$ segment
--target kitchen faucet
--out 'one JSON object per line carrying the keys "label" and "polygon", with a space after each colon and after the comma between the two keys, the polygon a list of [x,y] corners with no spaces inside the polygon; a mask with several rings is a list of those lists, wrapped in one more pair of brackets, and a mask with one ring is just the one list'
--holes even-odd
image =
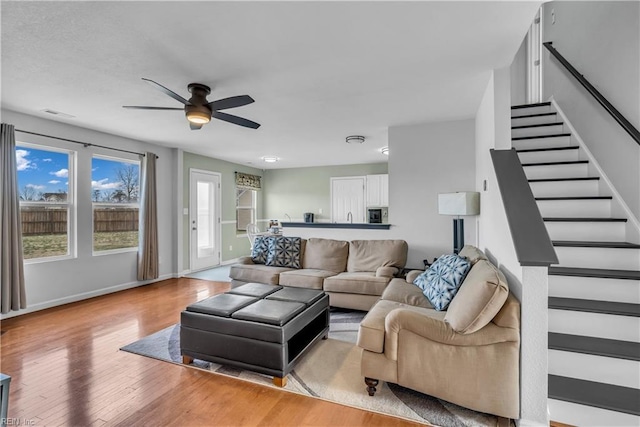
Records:
{"label": "kitchen faucet", "polygon": [[353,218],[352,213],[350,210],[347,215],[347,221],[350,221],[348,222],[353,223]]}
{"label": "kitchen faucet", "polygon": [[292,222],[291,218],[287,213],[283,214],[288,218],[289,222]]}

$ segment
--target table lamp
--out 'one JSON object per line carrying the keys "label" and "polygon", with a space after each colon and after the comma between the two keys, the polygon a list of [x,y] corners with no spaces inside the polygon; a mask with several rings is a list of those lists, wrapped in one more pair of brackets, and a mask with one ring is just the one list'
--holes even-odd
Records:
{"label": "table lamp", "polygon": [[456,192],[454,193],[444,193],[438,194],[438,212],[442,215],[453,215],[458,217],[453,220],[454,223],[453,230],[454,253],[458,254],[464,245],[464,225],[463,220],[460,216],[478,215],[480,212],[480,192]]}

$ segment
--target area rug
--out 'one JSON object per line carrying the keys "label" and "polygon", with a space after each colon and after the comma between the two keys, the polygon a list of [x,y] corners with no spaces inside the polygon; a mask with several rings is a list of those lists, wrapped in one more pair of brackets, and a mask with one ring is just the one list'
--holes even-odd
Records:
{"label": "area rug", "polygon": [[[361,350],[355,345],[358,327],[365,313],[336,310],[332,309],[329,339],[318,342],[298,363],[289,375],[285,390],[358,408],[403,418],[417,422],[445,427],[490,426],[504,425],[507,420],[492,415],[475,412],[436,398],[393,384],[381,382],[374,397],[368,396],[360,371],[360,362]],[[121,350],[181,365],[179,337],[180,325],[174,325],[121,348]],[[272,377],[237,368],[198,360],[190,366],[276,388],[272,382]]]}
{"label": "area rug", "polygon": [[189,278],[205,280],[214,281],[230,282],[230,265],[226,265],[204,270],[190,273],[185,275],[185,277]]}

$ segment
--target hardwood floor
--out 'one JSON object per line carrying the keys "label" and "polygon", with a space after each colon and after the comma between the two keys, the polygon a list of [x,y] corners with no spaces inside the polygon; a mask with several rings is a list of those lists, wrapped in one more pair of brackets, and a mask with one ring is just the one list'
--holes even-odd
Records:
{"label": "hardwood floor", "polygon": [[168,280],[145,286],[1,321],[0,371],[11,376],[9,418],[14,419],[13,424],[43,426],[264,426],[413,426],[418,424],[226,377],[119,351],[120,347],[178,322],[181,310],[190,303],[227,290],[228,283],[181,278]]}

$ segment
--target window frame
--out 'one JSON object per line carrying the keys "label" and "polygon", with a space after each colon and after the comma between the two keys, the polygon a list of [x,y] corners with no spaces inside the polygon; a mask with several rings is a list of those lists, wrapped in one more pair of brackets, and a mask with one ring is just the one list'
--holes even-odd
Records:
{"label": "window frame", "polygon": [[122,253],[137,252],[139,248],[139,244],[140,230],[138,230],[138,245],[129,247],[103,250],[96,250],[94,238],[95,232],[95,207],[113,207],[115,206],[127,208],[138,208],[138,216],[140,213],[140,189],[142,176],[141,175],[142,162],[138,159],[136,160],[124,157],[119,157],[93,153],[91,156],[91,160],[90,164],[91,174],[90,181],[93,181],[93,158],[110,161],[122,163],[138,164],[138,203],[120,203],[98,202],[93,202],[93,188],[91,187],[90,197],[91,207],[91,244],[92,256],[102,256]]}
{"label": "window frame", "polygon": [[[63,207],[67,207],[67,253],[64,255],[57,255],[33,258],[24,258],[24,244],[23,247],[23,264],[33,264],[68,260],[77,258],[77,211],[76,188],[77,151],[58,147],[21,141],[16,141],[15,150],[22,148],[68,154],[67,198],[66,202],[28,201],[19,201],[20,211],[23,206]],[[16,172],[16,180],[18,181],[17,170]]]}
{"label": "window frame", "polygon": [[[257,223],[257,190],[253,189],[240,187],[236,187],[236,192],[235,196],[236,200],[235,206],[236,216],[236,231],[237,235],[242,235],[247,233],[246,227],[243,229],[237,228],[239,227],[238,220],[238,214],[240,210],[251,210],[251,219],[249,223]],[[250,191],[252,195],[251,199],[251,206],[243,205],[239,205],[240,196],[239,192],[240,190],[245,191]]]}

